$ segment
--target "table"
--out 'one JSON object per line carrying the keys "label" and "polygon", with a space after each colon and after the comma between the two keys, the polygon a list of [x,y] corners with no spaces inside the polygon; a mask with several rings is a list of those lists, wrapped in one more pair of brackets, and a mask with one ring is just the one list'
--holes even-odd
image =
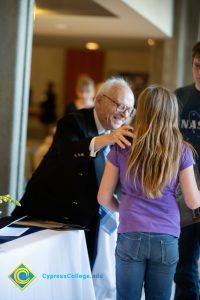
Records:
{"label": "table", "polygon": [[113,232],[110,236],[100,226],[99,230],[98,239],[98,243],[97,254],[93,269],[93,274],[97,274],[99,273],[103,275],[102,280],[94,279],[93,280],[96,298],[96,300],[116,300],[116,291],[115,268],[115,251],[117,236],[117,231]]}
{"label": "table", "polygon": [[[43,230],[0,245],[0,299],[5,300],[92,300],[96,300],[95,296],[93,282],[91,274],[86,244],[84,231],[79,230],[73,231],[63,231]],[[26,267],[37,276],[22,290],[17,286],[13,282],[8,276],[16,268],[22,263],[26,265],[19,268]],[[16,271],[15,274],[21,283],[22,289],[27,276],[30,278],[35,275],[26,275],[24,270],[21,274]],[[62,277],[64,278],[57,278],[47,279],[49,275]],[[84,275],[89,278],[83,279]]]}

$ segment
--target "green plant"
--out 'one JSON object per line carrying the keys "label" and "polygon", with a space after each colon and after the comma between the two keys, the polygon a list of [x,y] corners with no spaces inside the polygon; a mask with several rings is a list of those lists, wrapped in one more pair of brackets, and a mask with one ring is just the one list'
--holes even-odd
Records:
{"label": "green plant", "polygon": [[[12,203],[18,206],[21,206],[20,202],[17,200],[13,198],[9,195],[0,195],[0,204],[4,202],[5,204],[7,202]],[[0,212],[1,214],[1,210]]]}

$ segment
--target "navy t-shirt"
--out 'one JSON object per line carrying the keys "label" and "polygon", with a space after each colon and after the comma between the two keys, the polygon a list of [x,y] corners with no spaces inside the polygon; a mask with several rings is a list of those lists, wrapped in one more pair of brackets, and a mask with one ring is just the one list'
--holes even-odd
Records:
{"label": "navy t-shirt", "polygon": [[197,164],[197,166],[200,173],[200,92],[196,89],[194,84],[176,90],[176,94],[178,98],[179,102],[180,112],[180,129],[183,135],[184,139],[185,140],[192,144],[195,149],[197,152],[197,156],[195,157]]}

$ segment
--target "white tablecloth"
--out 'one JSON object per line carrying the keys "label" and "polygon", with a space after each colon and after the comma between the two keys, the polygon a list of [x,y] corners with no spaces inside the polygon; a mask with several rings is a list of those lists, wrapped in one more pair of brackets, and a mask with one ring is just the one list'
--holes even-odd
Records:
{"label": "white tablecloth", "polygon": [[116,300],[116,290],[115,267],[115,251],[117,236],[117,229],[110,235],[105,232],[100,226],[98,238],[98,248],[97,255],[93,269],[93,274],[99,273],[103,275],[103,278],[100,280],[93,278],[95,291],[96,300]]}
{"label": "white tablecloth", "polygon": [[[89,264],[88,255],[85,240],[85,236],[83,231],[58,231],[44,230],[0,245],[0,299],[3,300],[85,300],[95,300],[94,288]],[[23,290],[20,290],[7,276],[21,263],[25,264],[37,277]],[[46,279],[47,275],[65,275],[69,277],[86,276],[91,276],[86,279],[78,278],[62,278]]]}

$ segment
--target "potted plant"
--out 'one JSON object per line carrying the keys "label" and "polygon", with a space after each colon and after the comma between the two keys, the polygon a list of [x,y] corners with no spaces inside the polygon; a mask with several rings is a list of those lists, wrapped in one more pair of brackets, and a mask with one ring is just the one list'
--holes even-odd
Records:
{"label": "potted plant", "polygon": [[[9,195],[0,195],[0,204],[3,203],[7,202],[12,203],[18,206],[21,206],[20,202],[14,199]],[[1,215],[1,210],[0,213]]]}

